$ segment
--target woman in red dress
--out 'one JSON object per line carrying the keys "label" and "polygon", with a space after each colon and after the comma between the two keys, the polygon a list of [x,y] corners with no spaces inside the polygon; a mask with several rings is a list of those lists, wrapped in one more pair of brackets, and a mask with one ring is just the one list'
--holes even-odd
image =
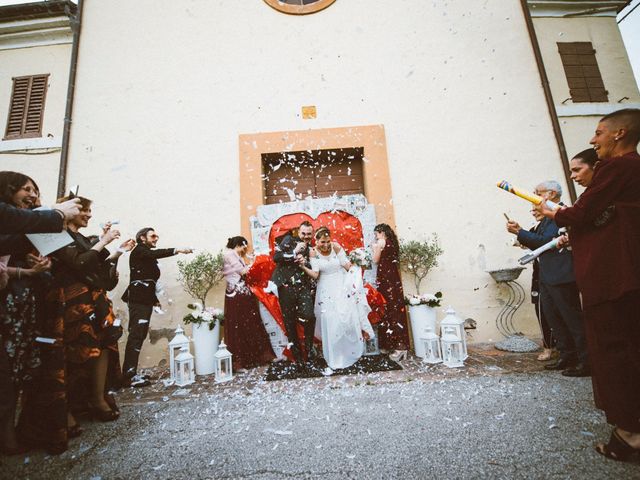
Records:
{"label": "woman in red dress", "polygon": [[243,236],[229,238],[224,255],[224,273],[227,284],[225,300],[225,318],[224,337],[229,350],[233,355],[233,364],[236,369],[243,369],[269,363],[275,358],[270,342],[261,319],[256,299],[245,283],[244,276],[249,268],[243,258],[247,253],[249,243]]}
{"label": "woman in red dress", "polygon": [[407,351],[410,343],[403,289],[399,269],[399,246],[397,236],[388,224],[379,224],[374,228],[375,240],[373,247],[373,260],[377,265],[377,288],[386,300],[385,312],[381,321],[378,325],[379,347],[393,352],[389,355],[392,360],[399,361],[406,357]]}

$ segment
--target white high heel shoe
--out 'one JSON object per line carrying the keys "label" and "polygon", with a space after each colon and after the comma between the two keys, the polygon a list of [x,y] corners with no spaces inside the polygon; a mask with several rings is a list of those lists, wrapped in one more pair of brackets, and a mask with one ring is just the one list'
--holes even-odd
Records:
{"label": "white high heel shoe", "polygon": [[407,356],[407,350],[394,350],[393,353],[389,354],[389,358],[394,361],[397,362],[404,360]]}

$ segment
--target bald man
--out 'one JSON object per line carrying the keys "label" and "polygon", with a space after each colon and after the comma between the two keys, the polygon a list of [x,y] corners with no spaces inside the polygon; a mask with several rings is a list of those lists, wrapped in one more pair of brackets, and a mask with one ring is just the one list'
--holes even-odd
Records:
{"label": "bald man", "polygon": [[640,139],[640,109],[624,109],[605,116],[600,121],[591,142],[599,158],[591,183],[573,207],[552,211],[544,205],[537,207],[542,214],[555,220],[557,225],[571,227],[570,237],[573,250],[576,279],[582,295],[587,342],[591,363],[594,394],[596,406],[604,411],[608,422],[615,426],[608,444],[597,444],[596,451],[610,458],[623,461],[633,453],[640,451],[640,156],[636,150]]}

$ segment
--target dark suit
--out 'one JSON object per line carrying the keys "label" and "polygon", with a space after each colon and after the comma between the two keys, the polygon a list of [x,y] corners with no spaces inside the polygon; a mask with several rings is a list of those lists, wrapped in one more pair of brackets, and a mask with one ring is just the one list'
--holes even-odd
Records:
{"label": "dark suit", "polygon": [[[295,261],[294,249],[301,240],[296,236],[288,233],[277,246],[274,256],[276,267],[271,278],[278,288],[279,301],[283,316],[288,339],[291,345],[291,351],[296,361],[303,362],[297,331],[297,324],[298,318],[304,322],[304,343],[307,354],[311,351],[315,327],[313,283],[311,278],[305,273]],[[307,264],[309,257],[309,246],[305,247],[300,253],[305,257]]]}
{"label": "dark suit", "polygon": [[15,255],[22,252],[24,243],[28,243],[23,234],[28,233],[50,233],[61,232],[63,228],[63,220],[62,216],[59,212],[52,210],[42,210],[34,211],[26,209],[20,209],[6,203],[0,201],[0,235],[0,251],[0,255],[10,254]]}
{"label": "dark suit", "polygon": [[144,341],[148,333],[153,307],[159,303],[156,293],[156,285],[160,275],[160,271],[157,260],[175,255],[175,249],[152,249],[143,244],[138,244],[132,251],[130,257],[130,284],[121,298],[128,303],[129,315],[128,335],[122,371],[125,377],[131,378],[136,374],[139,356]]}
{"label": "dark suit", "polygon": [[[539,272],[540,302],[543,315],[548,321],[552,329],[561,358],[571,360],[576,359],[581,363],[588,365],[586,343],[579,292],[575,280],[572,253],[566,249],[552,249],[542,254],[539,258]],[[518,234],[518,241],[530,249],[536,249],[558,236],[558,227],[552,219],[544,218],[534,233],[521,229]]]}
{"label": "dark suit", "polygon": [[6,203],[0,201],[0,233],[8,234],[15,233],[44,233],[61,232],[63,227],[63,219],[61,214],[54,210],[39,210],[35,211],[26,209],[20,209]]}

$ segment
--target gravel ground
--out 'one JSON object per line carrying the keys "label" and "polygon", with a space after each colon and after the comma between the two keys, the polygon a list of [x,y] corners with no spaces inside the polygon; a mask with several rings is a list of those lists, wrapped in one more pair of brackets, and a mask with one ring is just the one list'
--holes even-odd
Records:
{"label": "gravel ground", "polygon": [[590,379],[568,379],[556,373],[503,373],[499,367],[487,366],[486,375],[469,376],[462,374],[445,378],[401,372],[278,382],[261,382],[259,374],[249,373],[237,377],[233,386],[196,385],[189,389],[159,388],[121,396],[122,417],[112,424],[85,424],[86,432],[72,443],[69,451],[55,458],[38,452],[26,457],[1,459],[0,478],[41,479],[124,479],[241,478],[264,479],[301,478],[450,478],[545,479],[549,478],[640,479],[640,461],[618,463],[599,456],[592,449],[596,441],[607,438],[610,430],[593,404]]}

